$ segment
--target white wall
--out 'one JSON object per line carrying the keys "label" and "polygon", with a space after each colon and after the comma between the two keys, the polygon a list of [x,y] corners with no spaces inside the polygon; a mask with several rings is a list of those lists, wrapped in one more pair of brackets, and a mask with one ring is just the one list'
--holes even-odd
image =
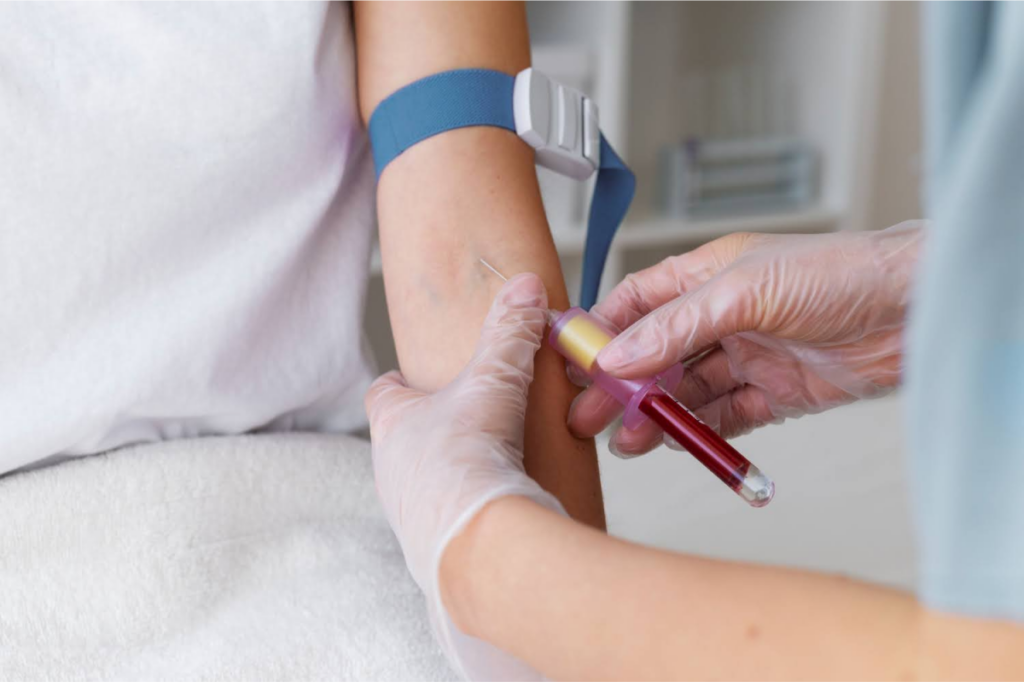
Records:
{"label": "white wall", "polygon": [[853,405],[763,429],[733,441],[733,445],[776,482],[776,496],[767,507],[751,509],[687,454],[663,448],[638,459],[620,460],[610,454],[603,439],[599,443],[601,469],[610,533],[651,545],[708,556],[792,566],[844,574],[902,587],[914,585],[915,559],[908,503],[900,401],[898,396]]}
{"label": "white wall", "polygon": [[[611,456],[603,439],[599,448],[610,530],[617,535],[661,547],[719,557],[789,565],[841,573],[903,587],[914,585],[915,557],[909,509],[900,402],[896,396],[769,427],[735,441],[736,447],[776,480],[777,496],[765,509],[750,509],[686,454],[662,449],[642,459],[623,461]],[[878,122],[873,143],[870,202],[865,211],[871,227],[880,228],[920,215],[917,162],[920,146],[918,11],[917,3],[886,3],[885,12]]]}
{"label": "white wall", "polygon": [[884,42],[882,77],[871,199],[870,227],[883,228],[906,220],[923,217],[920,199],[920,155],[922,147],[922,132],[920,86],[919,4],[915,2],[886,3],[887,18]]}

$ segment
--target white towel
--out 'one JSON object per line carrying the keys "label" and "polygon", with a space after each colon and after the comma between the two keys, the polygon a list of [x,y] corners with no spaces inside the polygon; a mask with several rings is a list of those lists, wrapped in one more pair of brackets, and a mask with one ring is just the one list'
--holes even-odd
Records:
{"label": "white towel", "polygon": [[138,446],[0,479],[0,680],[433,680],[454,678],[430,634],[421,594],[408,575],[397,543],[382,515],[373,488],[368,444],[352,438],[305,433],[174,441]]}

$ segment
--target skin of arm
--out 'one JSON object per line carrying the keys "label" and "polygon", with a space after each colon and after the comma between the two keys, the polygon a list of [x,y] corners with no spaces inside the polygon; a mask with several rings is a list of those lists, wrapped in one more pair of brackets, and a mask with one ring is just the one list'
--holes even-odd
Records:
{"label": "skin of arm", "polygon": [[907,594],[843,578],[804,571],[711,560],[643,547],[598,533],[521,497],[504,497],[487,506],[451,544],[441,560],[441,595],[455,623],[465,632],[502,646],[553,679],[900,679],[1020,679],[1024,673],[1024,628],[1007,623],[946,615],[925,609]]}
{"label": "skin of arm", "polygon": [[[563,276],[541,203],[532,150],[508,130],[475,126],[447,132],[421,142],[395,159],[380,177],[377,196],[380,243],[389,313],[402,372],[411,386],[433,391],[447,384],[471,357],[483,319],[502,282],[482,268],[477,259],[483,257],[508,276],[525,271],[538,273],[546,285],[551,305],[563,309],[568,305]],[[530,54],[524,4],[520,3],[408,3],[357,2],[354,7],[360,108],[366,123],[379,102],[398,89],[425,76],[457,68],[489,68],[513,74],[529,66]],[[576,390],[566,379],[563,362],[550,348],[543,348],[536,359],[536,380],[531,388],[525,435],[525,464],[528,473],[559,499],[572,517],[602,530],[605,524],[594,441],[573,438],[566,426],[567,411]]]}

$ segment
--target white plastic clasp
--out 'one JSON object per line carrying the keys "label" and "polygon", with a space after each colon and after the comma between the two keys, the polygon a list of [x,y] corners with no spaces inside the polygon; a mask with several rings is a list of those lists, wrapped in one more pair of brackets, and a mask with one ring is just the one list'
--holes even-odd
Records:
{"label": "white plastic clasp", "polygon": [[581,180],[589,178],[600,165],[600,134],[597,105],[577,90],[563,85],[533,68],[528,68],[517,75],[514,86],[514,116],[517,134],[536,151],[536,163],[557,172]]}

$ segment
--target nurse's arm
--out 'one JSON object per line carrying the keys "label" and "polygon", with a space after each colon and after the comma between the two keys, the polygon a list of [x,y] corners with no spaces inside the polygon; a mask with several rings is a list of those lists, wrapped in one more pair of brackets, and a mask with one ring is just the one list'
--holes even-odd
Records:
{"label": "nurse's arm", "polygon": [[[539,195],[532,150],[509,131],[485,126],[448,131],[419,143],[390,163],[380,179],[377,194],[380,241],[389,313],[402,372],[412,386],[433,391],[449,383],[470,358],[485,314],[502,282],[479,265],[482,256],[509,276],[526,270],[539,274],[545,283],[552,306],[567,307],[565,285]],[[354,8],[360,107],[365,122],[381,100],[399,88],[428,75],[456,68],[488,68],[514,74],[530,64],[525,8],[521,3],[357,3]],[[572,438],[565,425],[568,407],[576,392],[565,376],[563,361],[546,347],[537,357],[536,379],[531,389],[525,440],[526,469],[542,486],[557,496],[574,518],[603,529],[604,519],[594,442]]]}
{"label": "nurse's arm", "polygon": [[1024,628],[1006,623],[945,615],[924,609],[909,594],[827,574],[706,559],[642,547],[594,531],[520,497],[505,497],[490,504],[451,542],[442,559],[439,588],[448,611],[461,630],[499,645],[535,667],[551,679],[860,679],[1024,679]]}

